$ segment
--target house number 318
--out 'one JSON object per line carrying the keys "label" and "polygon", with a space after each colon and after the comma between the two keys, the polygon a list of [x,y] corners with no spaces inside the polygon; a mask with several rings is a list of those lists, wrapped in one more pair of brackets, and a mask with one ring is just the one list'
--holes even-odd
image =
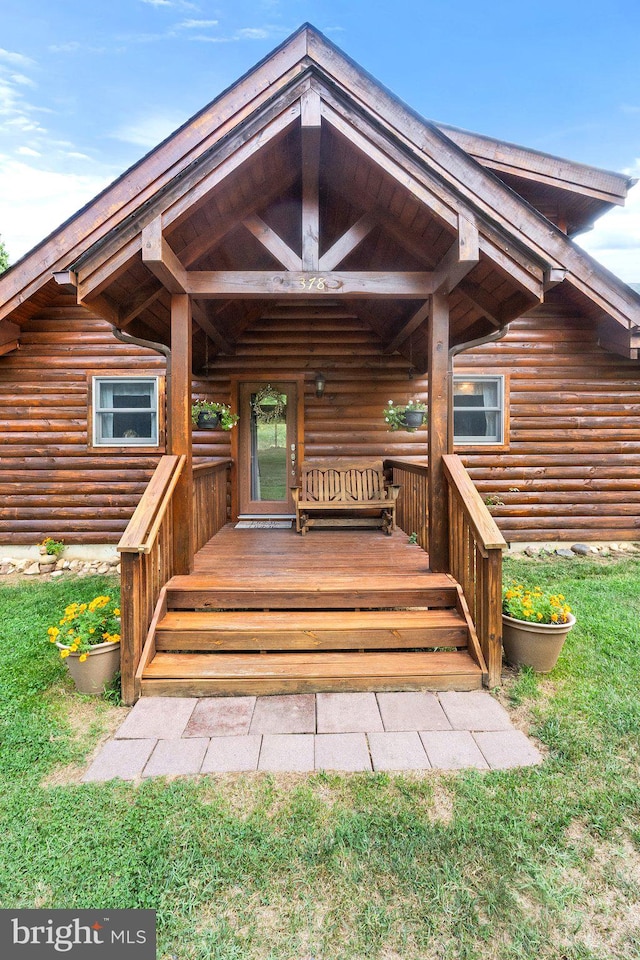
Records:
{"label": "house number 318", "polygon": [[303,288],[310,290],[314,288],[320,291],[324,291],[326,288],[326,278],[320,277],[315,277],[305,278],[300,278],[300,283]]}

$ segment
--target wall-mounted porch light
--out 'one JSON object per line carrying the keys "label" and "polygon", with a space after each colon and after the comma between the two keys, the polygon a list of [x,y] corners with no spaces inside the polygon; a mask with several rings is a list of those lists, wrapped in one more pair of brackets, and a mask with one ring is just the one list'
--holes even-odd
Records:
{"label": "wall-mounted porch light", "polygon": [[315,377],[315,392],[317,398],[322,398],[324,394],[325,386],[326,382],[325,377],[322,373],[317,373]]}

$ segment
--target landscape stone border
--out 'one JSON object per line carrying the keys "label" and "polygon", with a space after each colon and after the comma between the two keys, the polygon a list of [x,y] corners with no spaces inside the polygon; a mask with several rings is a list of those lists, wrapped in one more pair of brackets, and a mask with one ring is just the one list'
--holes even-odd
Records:
{"label": "landscape stone border", "polygon": [[0,576],[19,575],[27,577],[40,576],[46,576],[50,578],[57,578],[71,574],[81,577],[99,574],[119,575],[121,571],[120,560],[118,555],[96,559],[68,559],[45,554],[35,558],[31,557],[18,559],[7,556],[0,558]]}

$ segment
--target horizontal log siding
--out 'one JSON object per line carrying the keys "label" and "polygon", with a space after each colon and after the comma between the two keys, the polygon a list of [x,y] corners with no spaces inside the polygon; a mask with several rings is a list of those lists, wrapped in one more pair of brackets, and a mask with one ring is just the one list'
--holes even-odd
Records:
{"label": "horizontal log siding", "polygon": [[[459,451],[482,495],[497,494],[506,503],[491,510],[507,541],[600,539],[640,541],[640,365],[601,350],[594,324],[577,316],[550,315],[547,311],[515,322],[504,340],[459,355],[455,368],[510,372],[510,446],[502,452]],[[117,342],[107,324],[62,295],[23,326],[21,349],[0,359],[0,499],[0,543],[34,543],[46,536],[62,537],[69,543],[118,542],[160,456],[95,454],[87,448],[87,371],[135,369],[164,372],[164,359],[153,352]],[[427,431],[388,433],[380,412],[390,398],[399,403],[413,395],[426,400],[426,379],[408,380],[408,363],[397,355],[382,355],[380,341],[364,321],[348,318],[296,319],[294,309],[288,319],[262,319],[241,335],[234,356],[219,356],[210,365],[209,376],[194,380],[193,395],[231,401],[231,378],[277,380],[305,373],[305,437],[307,458],[332,456],[425,457]],[[230,433],[194,430],[194,460],[230,456]],[[327,381],[325,397],[315,398],[315,372],[323,371]]]}
{"label": "horizontal log siding", "polygon": [[[278,381],[305,374],[305,458],[374,456],[375,457],[426,456],[427,433],[424,428],[414,432],[389,432],[381,413],[390,398],[400,404],[415,395],[427,402],[426,379],[408,379],[409,363],[398,355],[382,355],[381,342],[365,321],[351,318],[296,320],[293,309],[291,319],[263,319],[240,336],[234,356],[219,356],[211,366],[209,381],[193,384],[199,395],[225,399],[230,396],[232,378]],[[314,379],[319,370],[327,377],[324,398],[316,399]],[[227,456],[231,449],[223,444],[228,436],[217,431],[215,436],[222,442],[214,454],[211,445],[207,446],[208,455]],[[205,438],[206,430],[194,433],[194,455],[206,455],[200,442]]]}
{"label": "horizontal log siding", "polygon": [[0,462],[0,543],[32,544],[49,535],[70,544],[118,542],[157,464],[160,454],[114,454],[89,450],[87,444],[88,393],[86,375],[89,370],[107,374],[125,369],[164,373],[165,359],[152,351],[120,343],[113,336],[110,325],[73,302],[72,298],[61,294],[50,305],[42,307],[34,317],[23,324],[19,350],[0,359],[0,435],[2,443]]}
{"label": "horizontal log siding", "polygon": [[485,372],[510,373],[510,431],[508,451],[483,453],[459,452],[483,497],[493,493],[505,502],[490,509],[506,541],[640,540],[640,364],[607,352],[599,346],[595,323],[576,315],[563,315],[544,307],[512,324],[505,339],[464,353],[456,358],[455,370],[476,368]]}

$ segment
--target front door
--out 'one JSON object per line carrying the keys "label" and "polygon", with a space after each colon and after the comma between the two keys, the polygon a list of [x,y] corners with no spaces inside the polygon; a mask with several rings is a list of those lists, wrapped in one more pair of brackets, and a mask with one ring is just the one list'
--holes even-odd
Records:
{"label": "front door", "polygon": [[290,488],[297,483],[297,432],[298,385],[294,382],[280,382],[255,381],[239,383],[239,444],[238,455],[239,511],[241,516],[263,515],[272,516],[293,515],[295,511]]}

